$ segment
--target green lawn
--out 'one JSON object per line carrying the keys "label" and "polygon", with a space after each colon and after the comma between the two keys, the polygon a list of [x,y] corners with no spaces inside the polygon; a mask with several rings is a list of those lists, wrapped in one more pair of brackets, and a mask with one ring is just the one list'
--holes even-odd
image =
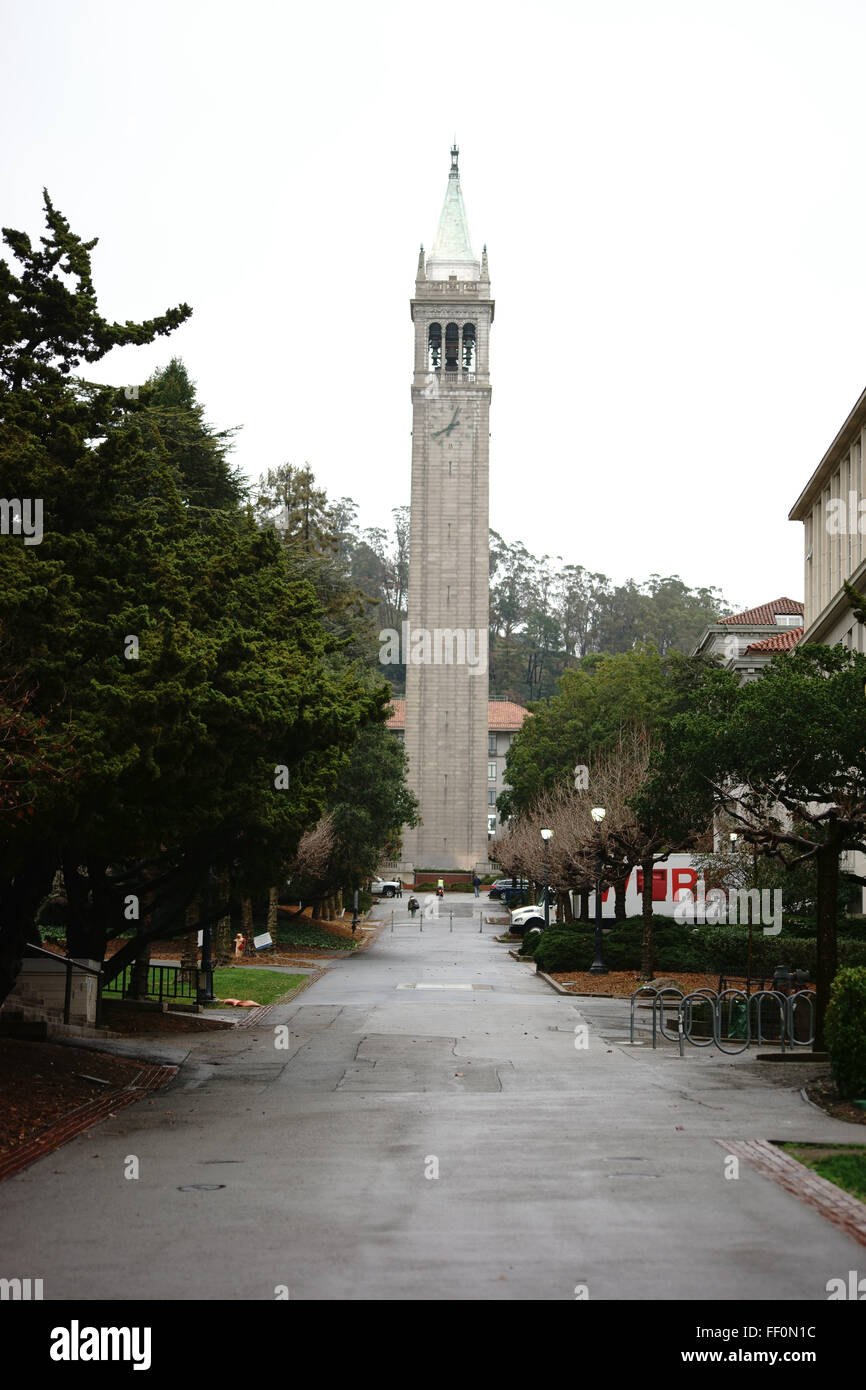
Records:
{"label": "green lawn", "polygon": [[231,966],[214,970],[213,994],[219,999],[231,998],[256,1000],[259,1004],[271,1004],[292,990],[305,979],[306,975],[260,969]]}
{"label": "green lawn", "polygon": [[866,1146],[799,1145],[786,1143],[782,1148],[793,1157],[825,1178],[866,1203]]}

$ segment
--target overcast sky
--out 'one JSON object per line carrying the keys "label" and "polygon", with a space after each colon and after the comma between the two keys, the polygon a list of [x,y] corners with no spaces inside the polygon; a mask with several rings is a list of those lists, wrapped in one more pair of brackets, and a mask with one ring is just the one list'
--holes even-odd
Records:
{"label": "overcast sky", "polygon": [[496,308],[492,352],[491,524],[508,539],[623,580],[678,572],[689,584],[717,585],[738,608],[803,593],[802,526],[786,516],[866,382],[864,302],[866,4],[861,0],[584,0],[429,5],[195,0],[2,0],[1,223],[39,235],[43,184],[82,237],[99,236],[93,267],[103,313],[118,319],[143,319],[185,300],[195,314],[177,333],[149,348],[117,350],[100,364],[104,381],[139,382],[173,353],[183,357],[214,425],[242,425],[234,458],[251,478],[279,462],[310,463],[331,497],[354,496],[364,525],[388,525],[391,508],[409,501],[412,337],[409,309],[420,243],[433,244],[455,133],[474,249],[486,242]]}

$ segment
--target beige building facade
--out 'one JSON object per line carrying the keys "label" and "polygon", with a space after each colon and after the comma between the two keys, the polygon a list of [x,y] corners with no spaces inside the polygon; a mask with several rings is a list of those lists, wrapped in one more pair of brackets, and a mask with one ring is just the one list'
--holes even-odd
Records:
{"label": "beige building facade", "polygon": [[[857,620],[844,592],[843,583],[847,579],[860,593],[866,589],[866,391],[862,393],[789,514],[789,518],[804,524],[805,584],[805,630],[801,641],[833,646],[839,642],[854,651],[866,652],[866,626]],[[858,874],[866,875],[866,856],[854,854],[849,867]],[[866,912],[866,893],[863,889],[861,910]]]}
{"label": "beige building facade", "polygon": [[833,645],[840,641],[853,650],[866,651],[866,627],[857,621],[844,595],[843,581],[847,579],[861,592],[866,584],[866,391],[863,392],[789,514],[790,519],[804,523],[805,582],[805,630],[802,641]]}
{"label": "beige building facade", "polygon": [[488,666],[490,369],[489,340],[494,311],[485,251],[479,260],[472,248],[459,178],[458,151],[454,146],[443,210],[430,256],[421,251],[411,312],[415,329],[412,410],[411,532],[407,623],[403,625],[402,642],[406,671],[405,744],[409,762],[409,781],[419,800],[422,825],[404,832],[403,860],[427,869],[473,869],[487,863]]}

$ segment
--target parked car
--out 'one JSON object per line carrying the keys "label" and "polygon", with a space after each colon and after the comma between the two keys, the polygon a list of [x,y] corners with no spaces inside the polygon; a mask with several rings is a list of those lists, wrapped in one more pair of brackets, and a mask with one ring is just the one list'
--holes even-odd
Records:
{"label": "parked car", "polygon": [[544,903],[517,908],[512,911],[510,930],[512,934],[521,936],[530,928],[544,929]]}
{"label": "parked car", "polygon": [[398,879],[384,879],[377,877],[372,880],[370,888],[372,894],[384,897],[395,897],[402,889],[402,882]]}
{"label": "parked car", "polygon": [[529,886],[528,880],[521,878],[514,881],[510,877],[496,880],[490,887],[489,894],[490,899],[498,899],[505,896],[506,892],[514,891],[515,893],[525,891]]}

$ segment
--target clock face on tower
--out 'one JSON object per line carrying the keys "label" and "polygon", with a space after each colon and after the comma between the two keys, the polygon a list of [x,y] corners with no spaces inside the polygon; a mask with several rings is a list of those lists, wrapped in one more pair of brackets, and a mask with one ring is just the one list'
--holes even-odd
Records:
{"label": "clock face on tower", "polygon": [[448,409],[444,417],[437,413],[433,420],[437,423],[442,420],[441,427],[431,432],[431,438],[441,440],[449,438],[455,430],[459,428],[461,407],[457,406]]}

